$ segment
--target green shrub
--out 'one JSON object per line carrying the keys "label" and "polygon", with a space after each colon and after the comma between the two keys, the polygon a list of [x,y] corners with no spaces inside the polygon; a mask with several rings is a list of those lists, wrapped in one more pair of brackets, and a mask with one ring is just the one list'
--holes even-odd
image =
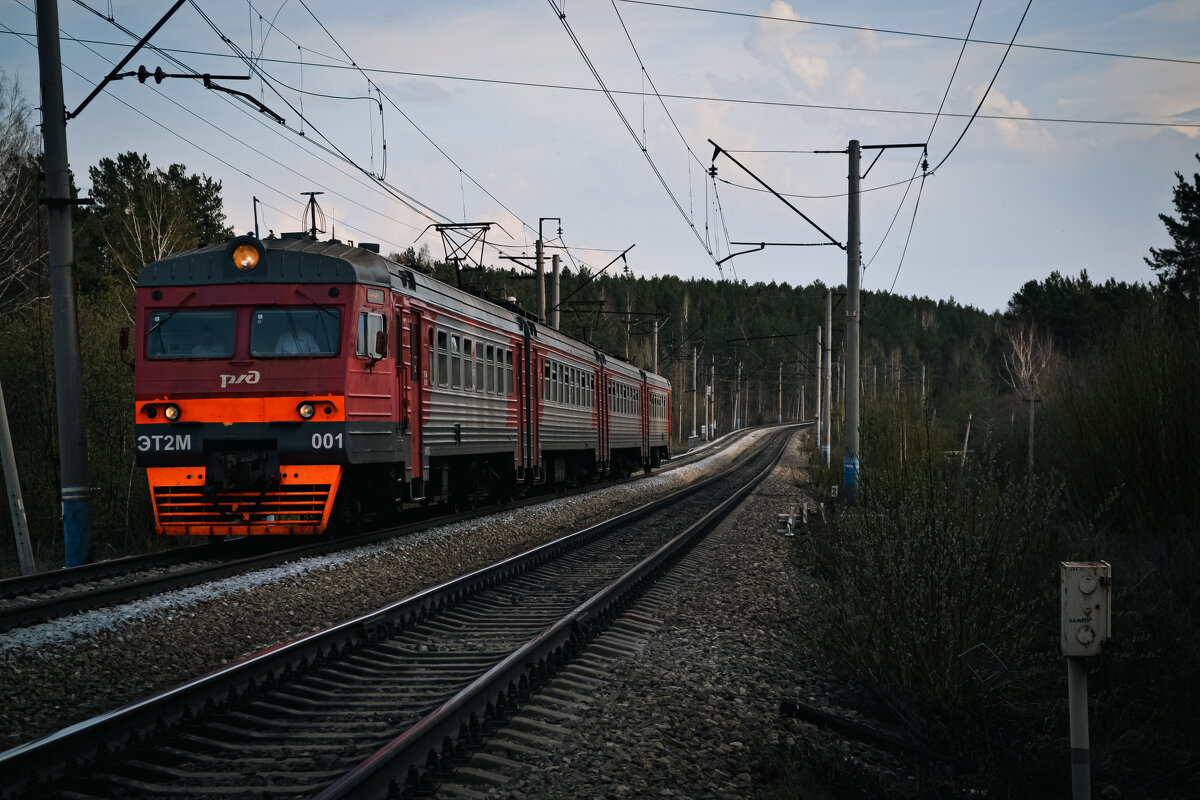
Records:
{"label": "green shrub", "polygon": [[1119,333],[1068,369],[1045,404],[1045,461],[1068,477],[1067,513],[1062,524],[1062,559],[1108,561],[1114,566],[1113,640],[1107,656],[1097,665],[1094,692],[1100,705],[1092,716],[1092,741],[1097,767],[1121,786],[1144,787],[1132,796],[1186,796],[1200,767],[1200,695],[1194,689],[1200,673],[1200,643],[1190,630],[1200,615],[1200,581],[1195,577],[1200,560],[1200,351],[1194,330],[1183,326],[1160,306],[1134,314]]}
{"label": "green shrub", "polygon": [[[893,430],[881,453],[866,451],[857,505],[841,508],[829,524],[814,529],[811,550],[829,588],[817,634],[826,651],[917,739],[936,751],[956,754],[988,776],[1000,774],[1043,775],[1055,746],[1065,741],[1065,710],[1059,722],[1052,708],[1061,665],[1057,644],[1057,591],[1053,519],[1060,500],[1059,483],[1003,479],[988,456],[989,442],[976,450],[985,454],[964,460],[951,430],[959,425],[946,423],[941,430],[913,404],[872,408],[863,430],[876,430],[871,442],[880,444],[880,426],[889,420]],[[980,644],[1007,670],[997,676],[975,673],[961,656]],[[946,450],[954,437],[958,448]]]}

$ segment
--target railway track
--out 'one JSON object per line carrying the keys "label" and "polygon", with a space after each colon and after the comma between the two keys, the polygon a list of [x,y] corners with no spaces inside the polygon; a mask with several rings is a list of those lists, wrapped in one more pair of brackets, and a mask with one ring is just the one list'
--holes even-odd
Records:
{"label": "railway track", "polygon": [[7,796],[51,797],[172,796],[235,796],[397,797],[427,791],[510,716],[530,693],[557,672],[677,558],[761,480],[782,451],[788,432],[780,431],[772,444],[726,473],[661,500],[359,618],[261,654],[191,682],[0,755],[0,789]]}
{"label": "railway track", "polygon": [[[0,632],[72,614],[201,584],[302,558],[321,555],[421,531],[434,526],[469,520],[495,512],[498,507],[487,506],[460,513],[439,516],[398,526],[391,526],[356,535],[305,541],[300,546],[281,546],[279,540],[253,537],[180,548],[166,552],[123,558],[71,568],[0,580]],[[507,504],[512,509],[543,502],[550,496],[558,497],[587,491],[595,487],[583,487],[551,495],[540,494]],[[672,461],[668,469],[689,463],[709,453],[686,454]]]}

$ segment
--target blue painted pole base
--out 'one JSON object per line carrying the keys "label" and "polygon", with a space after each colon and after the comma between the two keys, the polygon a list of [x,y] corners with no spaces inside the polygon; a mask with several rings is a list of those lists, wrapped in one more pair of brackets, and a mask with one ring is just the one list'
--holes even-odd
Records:
{"label": "blue painted pole base", "polygon": [[843,478],[844,494],[847,502],[852,503],[856,502],[859,470],[859,460],[857,456],[844,458],[843,469]]}
{"label": "blue painted pole base", "polygon": [[93,559],[90,507],[90,498],[80,500],[63,500],[63,524],[65,567],[79,566],[90,563]]}

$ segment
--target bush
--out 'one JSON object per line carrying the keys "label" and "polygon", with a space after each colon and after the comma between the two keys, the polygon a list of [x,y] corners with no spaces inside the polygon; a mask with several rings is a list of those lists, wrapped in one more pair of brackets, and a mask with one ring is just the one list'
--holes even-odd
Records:
{"label": "bush", "polygon": [[[1047,751],[1063,728],[1044,721],[1051,681],[1061,680],[1057,650],[1057,575],[1054,568],[1052,521],[1061,496],[1058,484],[1025,479],[1003,480],[988,457],[965,460],[944,448],[953,434],[919,417],[915,404],[874,407],[863,424],[866,431],[886,423],[893,431],[877,454],[864,462],[858,505],[843,508],[828,525],[813,532],[814,554],[828,582],[828,600],[818,635],[824,647],[852,677],[875,693],[916,738],[938,752],[956,752],[994,776],[1023,763],[1014,774],[1037,775],[1029,755]],[[979,645],[1008,670],[1001,675],[976,674],[962,654]]]}
{"label": "bush", "polygon": [[1092,717],[1092,745],[1098,769],[1122,786],[1135,786],[1132,796],[1186,796],[1200,766],[1200,698],[1194,689],[1200,670],[1200,642],[1191,632],[1191,621],[1200,618],[1200,584],[1195,577],[1200,558],[1200,466],[1200,398],[1197,394],[1200,353],[1194,334],[1160,307],[1135,314],[1118,334],[1068,369],[1045,408],[1046,461],[1070,477],[1061,548],[1064,559],[1107,560],[1114,566],[1113,643],[1096,672],[1099,707]]}
{"label": "bush", "polygon": [[[1113,637],[1103,656],[1088,662],[1093,783],[1099,792],[1127,798],[1191,797],[1200,767],[1200,695],[1193,691],[1200,665],[1200,642],[1191,633],[1191,621],[1200,617],[1200,584],[1194,575],[1200,560],[1200,470],[1195,457],[1200,450],[1200,342],[1160,308],[1134,311],[1123,330],[1062,369],[1040,398],[1036,432],[1036,473],[1029,477],[1025,465],[1027,428],[1004,407],[998,426],[982,425],[1010,440],[983,447],[990,457],[961,460],[961,420],[937,422],[916,403],[895,400],[868,407],[863,421],[864,463],[859,502],[813,533],[814,560],[828,580],[829,603],[818,635],[829,653],[882,700],[913,733],[981,768],[979,785],[1008,796],[1063,796],[1069,781],[1065,667],[1058,643],[1058,561],[1103,559],[1114,565]],[[1006,674],[981,683],[958,656],[976,643],[985,643],[1007,667]]]}

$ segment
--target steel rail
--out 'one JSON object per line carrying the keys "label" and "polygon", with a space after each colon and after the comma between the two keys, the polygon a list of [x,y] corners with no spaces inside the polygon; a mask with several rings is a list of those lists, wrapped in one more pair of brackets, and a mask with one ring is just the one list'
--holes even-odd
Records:
{"label": "steel rail", "polygon": [[[199,545],[157,554],[134,556],[43,573],[0,580],[0,598],[54,591],[68,585],[118,579],[130,573],[180,566],[189,561],[223,559],[223,563],[142,578],[0,607],[0,633],[75,613],[139,599],[163,592],[185,588],[298,559],[325,554],[422,531],[432,527],[475,519],[503,509],[514,510],[545,502],[549,499],[585,493],[602,485],[594,484],[549,495],[539,494],[514,501],[387,527],[354,536],[310,541],[297,546],[240,556],[242,550],[253,550],[264,544],[256,537]],[[685,454],[670,462],[672,468],[694,461]],[[638,480],[642,477],[636,475],[621,482]]]}
{"label": "steel rail", "polygon": [[[710,486],[715,481],[727,477],[728,471],[594,526],[563,537],[460,578],[430,588],[398,602],[298,640],[274,647],[194,680],[85,721],[0,754],[0,794],[7,796],[34,790],[45,781],[59,778],[73,765],[89,762],[114,750],[143,744],[162,731],[229,700],[234,700],[295,670],[326,660],[348,649],[382,640],[397,630],[407,629],[440,610],[626,525],[648,516]],[[580,616],[580,626],[592,617]]]}
{"label": "steel rail", "polygon": [[341,798],[376,798],[386,800],[423,794],[435,789],[436,777],[446,777],[447,761],[464,749],[481,745],[480,731],[503,720],[532,690],[548,681],[568,660],[613,623],[619,615],[700,538],[716,527],[778,464],[789,436],[785,438],[768,465],[716,508],[508,657],[446,702],[440,708],[408,729],[316,796],[316,800],[337,800]]}

